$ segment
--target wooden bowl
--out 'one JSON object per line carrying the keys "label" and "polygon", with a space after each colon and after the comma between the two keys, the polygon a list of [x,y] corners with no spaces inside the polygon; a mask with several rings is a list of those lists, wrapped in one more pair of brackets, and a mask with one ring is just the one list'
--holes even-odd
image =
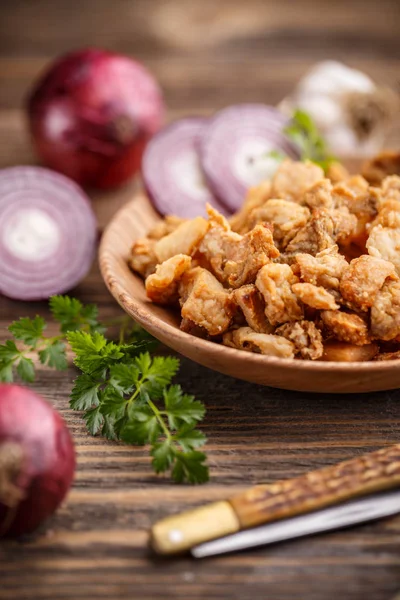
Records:
{"label": "wooden bowl", "polygon": [[139,191],[132,201],[125,205],[114,217],[106,229],[101,242],[99,253],[101,273],[108,288],[122,308],[156,338],[183,355],[209,368],[234,377],[259,384],[290,390],[331,393],[358,393],[394,389],[400,387],[400,360],[377,362],[355,362],[351,363],[331,362],[317,362],[275,358],[233,349],[216,343],[197,338],[179,329],[179,314],[170,309],[153,304],[146,297],[143,280],[131,272],[127,264],[130,248],[134,240],[143,236],[160,218],[145,195]]}

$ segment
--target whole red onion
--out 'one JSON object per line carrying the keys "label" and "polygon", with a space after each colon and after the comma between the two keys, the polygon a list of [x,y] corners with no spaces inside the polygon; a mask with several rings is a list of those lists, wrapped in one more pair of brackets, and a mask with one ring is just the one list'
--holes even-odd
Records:
{"label": "whole red onion", "polygon": [[139,170],[143,151],[148,140],[163,125],[164,107],[161,92],[154,78],[141,64],[125,56],[98,49],[85,49],[67,55],[56,61],[38,82],[31,93],[28,102],[29,123],[34,143],[41,158],[47,166],[63,173],[84,186],[107,188],[121,184]]}
{"label": "whole red onion", "polygon": [[57,412],[43,399],[28,389],[17,385],[0,384],[0,536],[15,536],[30,532],[57,509],[70,487],[75,469],[75,455],[72,439],[65,424]]}

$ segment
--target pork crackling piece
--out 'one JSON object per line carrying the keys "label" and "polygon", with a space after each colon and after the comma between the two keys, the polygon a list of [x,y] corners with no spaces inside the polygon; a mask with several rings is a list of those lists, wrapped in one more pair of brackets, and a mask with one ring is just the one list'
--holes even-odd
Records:
{"label": "pork crackling piece", "polygon": [[169,304],[177,302],[178,298],[178,289],[179,283],[184,273],[190,269],[192,260],[190,256],[179,254],[162,263],[157,266],[155,273],[148,276],[145,282],[146,293],[149,299],[156,303],[165,304]]}
{"label": "pork crackling piece", "polygon": [[362,173],[365,178],[374,185],[379,185],[387,176],[400,174],[400,152],[392,150],[384,150],[376,156],[364,163],[362,167]]}
{"label": "pork crackling piece", "polygon": [[339,209],[327,208],[314,209],[308,222],[296,235],[287,246],[285,252],[290,254],[303,253],[307,253],[314,256],[318,253],[331,247],[337,242],[346,239],[357,226],[357,220],[356,216],[351,214],[345,206]]}
{"label": "pork crackling piece", "polygon": [[210,217],[210,228],[201,243],[198,251],[208,262],[214,274],[220,282],[227,283],[232,287],[236,288],[249,283],[253,283],[260,268],[274,258],[278,256],[279,252],[274,243],[270,227],[263,225],[259,225],[243,236],[231,231],[230,227],[226,219],[211,207],[207,207]]}
{"label": "pork crackling piece", "polygon": [[300,355],[303,359],[314,360],[319,359],[323,353],[323,344],[321,332],[317,328],[314,322],[303,320],[282,325],[275,330],[275,334],[281,336],[290,341],[294,344],[296,355]]}
{"label": "pork crackling piece", "polygon": [[235,308],[235,304],[231,292],[225,289],[217,279],[208,271],[200,267],[197,267],[183,274],[179,289],[182,318],[187,320],[206,330],[210,336],[215,336],[224,333],[229,327],[231,323]]}
{"label": "pork crackling piece", "polygon": [[301,162],[294,162],[288,159],[282,162],[272,180],[271,197],[284,199],[293,201],[301,204],[305,193],[311,186],[324,177],[324,172],[320,167],[309,161]]}
{"label": "pork crackling piece", "polygon": [[348,268],[348,264],[344,257],[339,253],[337,245],[333,245],[327,249],[316,254],[316,256],[301,253],[296,255],[295,259],[300,271],[300,277],[304,282],[323,287],[328,290],[339,290],[340,282],[344,272]]}
{"label": "pork crackling piece", "polygon": [[304,204],[311,209],[322,208],[334,208],[334,201],[332,195],[333,186],[331,182],[328,178],[324,178],[314,183],[305,193],[303,199]]}
{"label": "pork crackling piece", "polygon": [[327,331],[337,339],[341,341],[356,345],[363,345],[371,343],[371,338],[369,334],[367,324],[361,317],[356,314],[337,311],[322,311],[321,314],[322,321]]}
{"label": "pork crackling piece", "polygon": [[305,253],[315,256],[317,253],[327,249],[335,243],[334,236],[334,224],[330,214],[326,209],[318,209],[313,211],[311,217],[305,226],[299,230],[295,236],[286,247],[285,252],[290,254]]}
{"label": "pork crackling piece", "polygon": [[400,202],[400,175],[393,175],[385,178],[381,186],[383,200],[395,200]]}
{"label": "pork crackling piece", "polygon": [[200,216],[184,222],[170,233],[156,242],[154,248],[159,264],[178,254],[183,254],[191,256],[195,253],[196,249],[207,232],[210,226],[208,221]]}
{"label": "pork crackling piece", "polygon": [[339,305],[336,303],[335,298],[330,292],[323,287],[308,283],[297,283],[292,286],[292,290],[300,301],[309,306],[318,310],[335,310],[339,309]]}
{"label": "pork crackling piece", "polygon": [[299,229],[305,226],[310,216],[310,212],[308,208],[294,203],[290,201],[279,199],[270,199],[262,206],[253,210],[249,216],[249,224],[251,229],[260,223],[269,223],[273,225],[273,238],[278,247],[284,248],[294,236]]}
{"label": "pork crackling piece", "polygon": [[242,311],[247,323],[252,329],[258,333],[272,333],[273,329],[274,329],[267,319],[265,313],[265,303],[261,294],[254,284],[248,284],[235,290],[233,294],[235,300]]}
{"label": "pork crackling piece", "polygon": [[352,362],[363,362],[371,360],[376,356],[379,351],[379,347],[377,343],[372,343],[361,346],[335,340],[329,340],[324,343],[324,347],[323,354],[320,360],[325,361]]}
{"label": "pork crackling piece", "polygon": [[367,255],[363,255],[351,261],[351,262],[343,273],[340,284],[340,291],[343,298],[350,306],[362,311],[367,311],[374,303],[377,294],[384,284],[387,279],[397,280],[398,278],[393,264],[385,260]]}
{"label": "pork crackling piece", "polygon": [[236,254],[232,253],[230,259],[226,261],[224,271],[227,276],[228,283],[231,287],[236,288],[246,284],[254,282],[260,269],[272,259],[279,256],[279,252],[274,243],[271,229],[266,224],[259,224],[246,234],[241,241]]}
{"label": "pork crackling piece", "polygon": [[243,234],[247,232],[252,228],[249,223],[249,217],[253,210],[265,204],[265,203],[271,196],[271,182],[267,180],[256,186],[250,188],[247,194],[244,202],[240,210],[233,215],[229,220],[232,231]]}
{"label": "pork crackling piece", "polygon": [[363,212],[366,210],[376,213],[376,207],[374,204],[370,204],[370,187],[367,181],[360,175],[354,175],[346,180],[339,182],[332,187],[332,194],[334,203],[336,207],[345,206],[352,212],[357,213]]}
{"label": "pork crackling piece", "polygon": [[380,225],[389,228],[396,229],[400,228],[400,201],[392,199],[388,199],[383,201],[380,205],[378,214],[372,222],[367,225],[370,232],[374,227]]}
{"label": "pork crackling piece", "polygon": [[295,347],[293,343],[283,337],[269,334],[257,333],[249,327],[243,327],[230,331],[224,334],[223,339],[223,344],[234,348],[280,358],[293,358]]}
{"label": "pork crackling piece", "polygon": [[348,170],[344,167],[344,165],[338,162],[332,162],[328,167],[327,172],[327,176],[333,184],[335,184],[345,180],[349,178],[350,174]]}
{"label": "pork crackling piece", "polygon": [[292,285],[299,282],[299,280],[288,265],[282,264],[270,263],[261,268],[256,279],[256,285],[263,297],[265,302],[265,313],[268,320],[272,325],[276,325],[290,321],[302,320],[303,316],[303,309],[292,289]]}
{"label": "pork crackling piece", "polygon": [[131,255],[128,261],[130,268],[134,271],[138,273],[144,278],[153,273],[158,262],[154,249],[155,244],[155,240],[147,238],[140,238],[133,243],[131,250]]}
{"label": "pork crackling piece", "polygon": [[369,255],[391,262],[394,266],[398,274],[400,274],[400,228],[383,227],[382,225],[377,225],[372,228],[366,244]]}
{"label": "pork crackling piece", "polygon": [[164,219],[160,220],[149,232],[147,237],[151,239],[158,240],[168,235],[177,229],[176,228],[188,220],[174,215],[167,215]]}
{"label": "pork crackling piece", "polygon": [[375,296],[374,304],[371,309],[371,335],[376,339],[387,341],[394,340],[400,336],[400,282],[396,281],[387,281]]}
{"label": "pork crackling piece", "polygon": [[345,238],[343,236],[341,241],[344,246],[356,245],[365,253],[365,245],[368,235],[367,228],[374,217],[376,216],[381,199],[381,192],[379,189],[370,187],[364,178],[358,175],[351,178],[348,181],[335,185],[333,189],[333,198],[336,206],[341,209],[347,209],[350,213],[356,217],[357,221],[356,225]]}

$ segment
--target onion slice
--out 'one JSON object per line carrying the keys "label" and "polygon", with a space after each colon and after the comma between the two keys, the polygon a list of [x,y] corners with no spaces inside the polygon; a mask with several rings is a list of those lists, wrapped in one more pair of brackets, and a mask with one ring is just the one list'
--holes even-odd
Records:
{"label": "onion slice", "polygon": [[208,183],[216,196],[233,211],[239,209],[242,204],[248,188],[272,176],[281,160],[271,155],[271,151],[296,159],[300,158],[298,150],[283,133],[283,129],[288,122],[287,118],[275,108],[261,104],[244,104],[229,107],[218,112],[209,122],[200,144],[201,163]]}
{"label": "onion slice", "polygon": [[91,266],[94,257],[96,244],[96,220],[89,201],[79,186],[62,175],[40,167],[21,167],[8,168],[0,171],[0,293],[12,298],[24,300],[46,299],[52,295],[63,293],[72,288],[86,275]]}
{"label": "onion slice", "polygon": [[145,151],[142,164],[142,174],[145,187],[148,194],[155,206],[162,215],[173,214],[181,217],[188,218],[206,215],[205,203],[210,203],[226,215],[226,208],[222,207],[214,197],[206,183],[201,169],[198,152],[198,146],[207,126],[208,120],[200,117],[182,119],[166,127],[152,138]]}

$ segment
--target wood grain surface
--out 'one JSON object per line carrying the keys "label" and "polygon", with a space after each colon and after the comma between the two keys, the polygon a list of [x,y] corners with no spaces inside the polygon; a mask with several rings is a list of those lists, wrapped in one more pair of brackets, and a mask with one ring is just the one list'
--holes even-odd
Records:
{"label": "wood grain surface", "polygon": [[[40,367],[34,389],[50,400],[66,419],[75,439],[78,456],[78,470],[73,490],[63,508],[36,533],[20,541],[0,545],[0,600],[194,599],[223,600],[389,600],[400,588],[400,517],[351,529],[199,562],[186,558],[164,560],[153,558],[147,549],[148,528],[158,518],[242,492],[247,486],[294,476],[398,442],[400,437],[400,393],[396,391],[345,396],[288,392],[250,384],[221,375],[184,359],[178,381],[207,404],[207,415],[203,428],[209,438],[208,450],[212,482],[202,487],[177,486],[151,473],[147,451],[89,437],[78,415],[68,408],[68,396],[75,372],[55,373]],[[400,6],[397,0],[338,0],[334,2],[307,0],[246,0],[95,0],[1,0],[0,9],[0,166],[35,162],[27,137],[21,107],[29,84],[50,58],[71,48],[88,45],[105,46],[137,56],[153,70],[163,86],[172,118],[180,114],[206,114],[229,103],[247,101],[277,102],[314,61],[325,58],[339,58],[368,71],[376,79],[399,87],[400,47],[398,40]],[[102,318],[120,314],[120,310],[103,285],[96,266],[74,293],[84,301],[99,302]],[[10,320],[22,315],[49,314],[44,303],[25,304],[1,298],[0,303],[0,338]],[[94,195],[94,205],[102,226],[132,194],[134,183],[113,194]],[[397,129],[393,131],[393,140],[400,140]]]}

